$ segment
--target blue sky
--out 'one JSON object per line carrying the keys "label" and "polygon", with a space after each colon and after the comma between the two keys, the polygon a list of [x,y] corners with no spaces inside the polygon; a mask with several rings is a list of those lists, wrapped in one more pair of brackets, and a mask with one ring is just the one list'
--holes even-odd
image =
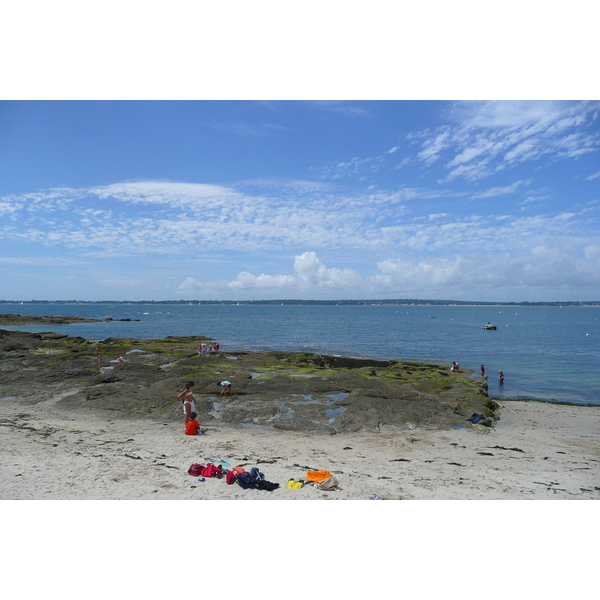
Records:
{"label": "blue sky", "polygon": [[592,101],[27,101],[0,101],[0,299],[159,300],[163,299],[408,298],[515,301],[600,300],[600,102]]}
{"label": "blue sky", "polygon": [[501,11],[469,0],[424,3],[370,2],[282,3],[277,1],[210,3],[176,0],[168,7],[129,0],[87,4],[74,11],[72,1],[13,3],[2,9],[0,52],[10,58],[0,65],[0,299],[159,300],[163,299],[402,298],[516,301],[600,300],[600,93],[597,74],[597,27],[586,2],[575,2],[572,10],[542,2],[506,2]]}

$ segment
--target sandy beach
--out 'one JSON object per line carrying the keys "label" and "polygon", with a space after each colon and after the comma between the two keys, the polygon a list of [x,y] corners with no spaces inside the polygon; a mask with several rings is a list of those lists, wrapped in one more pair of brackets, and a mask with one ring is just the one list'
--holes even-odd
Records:
{"label": "sandy beach", "polygon": [[[327,435],[217,424],[202,436],[184,436],[183,426],[140,419],[108,418],[88,412],[58,410],[54,405],[61,396],[30,406],[22,406],[17,399],[3,399],[0,409],[0,499],[25,500],[93,499],[100,500],[367,500],[372,493],[384,500],[521,500],[526,499],[581,500],[600,499],[600,408],[517,401],[500,402],[501,418],[492,429],[468,425],[461,429],[367,432]],[[192,462],[204,464],[213,459],[249,469],[257,466],[267,480],[280,484],[275,491],[247,490],[218,478],[201,481],[187,473]],[[321,491],[310,485],[291,490],[286,484],[291,479],[305,479],[309,470],[327,470],[339,480],[339,491]]]}

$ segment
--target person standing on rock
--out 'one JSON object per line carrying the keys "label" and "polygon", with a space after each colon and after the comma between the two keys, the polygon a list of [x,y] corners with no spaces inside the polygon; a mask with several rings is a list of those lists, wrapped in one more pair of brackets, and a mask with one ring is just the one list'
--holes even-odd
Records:
{"label": "person standing on rock", "polygon": [[185,416],[185,423],[187,424],[191,419],[191,414],[196,411],[195,401],[192,390],[194,383],[191,379],[185,383],[185,388],[178,396],[183,402],[183,409]]}
{"label": "person standing on rock", "polygon": [[485,368],[484,364],[481,364],[480,371],[481,369],[481,375],[483,379],[485,375]]}

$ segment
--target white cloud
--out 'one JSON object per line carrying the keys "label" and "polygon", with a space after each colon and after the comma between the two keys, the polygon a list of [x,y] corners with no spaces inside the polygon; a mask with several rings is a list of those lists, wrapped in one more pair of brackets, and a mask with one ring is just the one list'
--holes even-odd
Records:
{"label": "white cloud", "polygon": [[4,217],[12,215],[18,211],[18,207],[13,203],[5,200],[0,202],[0,215],[4,216]]}
{"label": "white cloud", "polygon": [[[310,296],[312,292],[337,297],[356,297],[358,290],[377,298],[390,293],[402,295],[403,284],[417,297],[418,283],[429,298],[441,286],[445,282],[457,291],[461,279],[470,284],[509,286],[509,280],[501,275],[504,263],[524,273],[523,257],[531,256],[557,276],[558,264],[568,264],[570,274],[593,272],[586,265],[597,264],[597,219],[600,207],[588,204],[586,210],[537,214],[531,209],[542,188],[527,197],[528,217],[509,214],[479,214],[475,202],[469,215],[454,213],[456,193],[407,187],[392,192],[378,189],[350,192],[345,188],[302,181],[279,184],[273,180],[264,186],[247,183],[234,187],[162,182],[130,182],[84,190],[39,193],[34,197],[13,197],[3,200],[26,217],[20,222],[0,220],[0,246],[7,258],[0,260],[3,265],[32,264],[28,258],[19,259],[15,247],[24,249],[22,255],[46,256],[50,246],[55,266],[82,261],[101,269],[104,260],[122,260],[119,267],[133,261],[151,270],[158,259],[169,263],[173,278],[182,281],[181,292],[218,297],[239,297],[260,292],[281,297]],[[256,264],[262,256],[296,256],[293,272],[276,274],[250,268],[232,270],[232,263]],[[493,186],[471,197],[490,198],[525,190],[531,180],[520,179],[505,186]],[[190,270],[192,264],[208,266],[218,253],[223,257],[222,281],[201,270],[203,277]],[[560,252],[569,260],[554,259],[554,269],[548,266],[549,247],[560,242],[572,250]],[[476,263],[495,266],[483,279],[467,273]],[[362,272],[376,255],[382,268],[370,276]],[[324,264],[318,257],[347,265],[346,270]],[[132,272],[131,281],[142,279]],[[528,272],[537,272],[534,264]]]}
{"label": "white cloud", "polygon": [[473,195],[472,198],[485,198],[497,196],[511,194],[518,190],[517,189],[523,185],[527,185],[530,181],[519,180],[510,185],[494,187],[482,192]]}
{"label": "white cloud", "polygon": [[423,150],[417,154],[417,158],[429,164],[431,164],[440,158],[440,152],[445,149],[450,145],[449,142],[450,133],[446,127],[442,127],[440,132],[433,138],[426,140],[423,144]]}
{"label": "white cloud", "polygon": [[377,262],[377,272],[361,276],[355,270],[326,267],[312,251],[295,256],[294,274],[254,275],[243,271],[232,281],[199,282],[189,277],[179,286],[179,291],[190,298],[226,299],[230,297],[261,298],[301,297],[306,298],[380,298],[384,297],[401,298],[489,299],[501,289],[524,294],[526,298],[539,298],[550,288],[598,290],[600,285],[600,245],[586,246],[584,257],[580,258],[570,246],[536,246],[527,254],[519,256],[469,254],[448,258],[429,257],[418,260],[406,258],[391,258]]}
{"label": "white cloud", "polygon": [[347,101],[323,100],[313,101],[310,103],[318,109],[337,113],[350,118],[370,118],[373,116],[371,111],[362,107],[354,105]]}
{"label": "white cloud", "polygon": [[[567,236],[586,242],[588,215],[575,215],[567,221],[555,215],[538,215],[535,221],[507,215],[501,226],[495,218],[478,215],[475,229],[473,216],[460,216],[448,211],[456,195],[443,190],[431,192],[423,189],[406,187],[396,191],[372,190],[350,194],[330,187],[285,184],[279,188],[273,183],[267,195],[259,190],[249,193],[219,186],[157,182],[137,182],[94,188],[86,194],[77,189],[69,199],[71,211],[63,212],[64,197],[57,199],[57,209],[53,210],[51,196],[37,198],[45,208],[39,215],[32,214],[21,226],[7,220],[0,224],[0,242],[42,244],[98,256],[188,255],[209,257],[214,250],[256,253],[272,252],[275,247],[280,254],[294,254],[307,247],[346,255],[351,260],[360,260],[365,254],[388,255],[399,249],[425,249],[432,254],[450,250],[473,252],[482,245],[495,248],[524,248],[543,243],[548,235]],[[490,188],[471,197],[486,198],[514,193],[529,184],[529,180],[519,180],[509,185]],[[421,202],[440,200],[439,210],[423,214],[419,206]]]}
{"label": "white cloud", "polygon": [[598,171],[594,173],[586,178],[586,180],[593,180],[599,177],[600,177],[600,171]]}
{"label": "white cloud", "polygon": [[306,252],[295,257],[294,266],[295,275],[268,275],[264,274],[256,275],[246,272],[240,273],[237,278],[229,282],[223,281],[204,283],[199,282],[190,277],[186,278],[179,288],[182,293],[190,294],[199,293],[219,293],[242,292],[251,294],[256,293],[263,293],[279,295],[309,293],[328,291],[345,293],[355,285],[359,284],[361,279],[355,271],[348,269],[326,268],[314,252]]}
{"label": "white cloud", "polygon": [[0,264],[23,266],[31,266],[54,267],[54,266],[67,267],[80,266],[90,264],[90,261],[83,260],[57,257],[37,256],[0,256]]}
{"label": "white cloud", "polygon": [[469,161],[483,153],[487,149],[484,147],[469,147],[464,150],[447,164],[448,167],[452,167]]}
{"label": "white cloud", "polygon": [[600,135],[590,127],[600,103],[596,102],[567,103],[563,102],[471,102],[457,103],[454,113],[454,124],[442,126],[434,130],[411,134],[410,139],[421,140],[421,151],[415,156],[429,165],[442,158],[448,158],[445,165],[449,172],[439,181],[450,181],[459,177],[473,182],[486,177],[504,168],[510,168],[529,161],[537,161],[544,156],[551,160],[562,158],[575,158],[600,149]]}
{"label": "white cloud", "polygon": [[348,117],[370,118],[372,116],[371,112],[363,108],[354,106],[347,106],[339,106],[332,108],[333,111],[341,114]]}
{"label": "white cloud", "polygon": [[101,187],[91,188],[88,193],[101,199],[105,200],[113,198],[123,202],[177,206],[187,208],[204,208],[208,206],[220,205],[233,202],[242,203],[244,199],[243,195],[222,186],[205,184],[151,181],[139,181],[114,184]]}
{"label": "white cloud", "polygon": [[224,123],[214,121],[206,123],[207,126],[222,132],[226,132],[245,137],[264,137],[270,135],[274,132],[281,131],[288,129],[277,124],[269,123],[250,123],[240,120],[237,121],[231,121]]}
{"label": "white cloud", "polygon": [[562,111],[560,103],[552,101],[506,101],[471,102],[457,103],[455,112],[456,118],[461,124],[474,129],[484,128],[497,129],[517,129],[524,128],[541,123],[548,123],[556,121],[559,117]]}

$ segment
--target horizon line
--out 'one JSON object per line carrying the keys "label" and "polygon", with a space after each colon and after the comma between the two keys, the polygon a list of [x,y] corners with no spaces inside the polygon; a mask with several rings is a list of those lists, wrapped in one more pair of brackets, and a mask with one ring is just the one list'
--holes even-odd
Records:
{"label": "horizon line", "polygon": [[34,304],[39,303],[62,304],[77,304],[81,303],[90,304],[187,304],[233,304],[242,303],[249,304],[296,303],[334,304],[338,303],[359,304],[378,304],[385,303],[404,304],[415,303],[424,304],[428,303],[443,304],[495,305],[522,304],[587,304],[600,305],[600,300],[574,300],[500,301],[458,300],[446,299],[389,298],[365,299],[300,299],[280,298],[278,299],[269,299],[251,300],[245,299],[227,300],[223,299],[217,300],[201,300],[197,299],[185,300],[174,300],[80,300],[76,299],[58,300],[35,299],[31,300],[10,300],[0,299],[0,304]]}

